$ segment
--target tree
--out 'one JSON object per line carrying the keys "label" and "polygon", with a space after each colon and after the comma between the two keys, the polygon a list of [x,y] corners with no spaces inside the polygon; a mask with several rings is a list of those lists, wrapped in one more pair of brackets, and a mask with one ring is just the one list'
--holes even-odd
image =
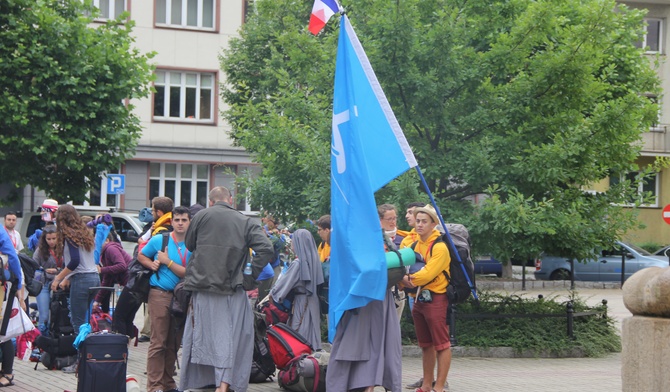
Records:
{"label": "tree", "polygon": [[[634,212],[617,207],[629,199],[632,185],[625,181],[596,196],[583,191],[610,174],[631,171],[638,153],[640,136],[656,119],[657,107],[644,94],[659,92],[658,79],[649,62],[633,44],[641,38],[642,13],[606,0],[533,1],[529,0],[407,1],[391,3],[379,0],[343,2],[365,50],[447,220],[468,224],[479,251],[489,252],[501,260],[533,257],[544,251],[584,260],[595,246],[607,246],[636,223]],[[296,205],[280,203],[288,214],[307,211],[303,206],[327,207],[332,80],[338,22],[334,21],[316,39],[305,31],[311,0],[256,1],[256,8],[221,61],[229,83],[223,94],[230,108],[226,113],[234,140],[252,152],[265,169],[257,184],[278,184],[277,193],[299,197]],[[261,200],[280,200],[272,186],[252,187],[252,196]],[[469,197],[482,194],[490,196],[480,205],[471,204]]]}
{"label": "tree", "polygon": [[33,185],[60,201],[81,200],[103,171],[114,169],[132,155],[141,131],[138,118],[132,114],[133,107],[126,100],[148,96],[152,68],[148,62],[152,55],[139,53],[133,46],[131,31],[134,24],[123,14],[118,20],[91,27],[90,23],[97,12],[88,0],[13,0],[0,3],[0,114],[0,172],[2,181],[19,187]]}

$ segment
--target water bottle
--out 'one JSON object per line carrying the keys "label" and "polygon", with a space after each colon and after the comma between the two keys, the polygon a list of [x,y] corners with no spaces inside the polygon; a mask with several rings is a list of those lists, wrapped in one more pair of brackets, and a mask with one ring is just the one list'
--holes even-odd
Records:
{"label": "water bottle", "polygon": [[245,267],[243,271],[244,275],[252,275],[252,273],[251,262],[248,262]]}

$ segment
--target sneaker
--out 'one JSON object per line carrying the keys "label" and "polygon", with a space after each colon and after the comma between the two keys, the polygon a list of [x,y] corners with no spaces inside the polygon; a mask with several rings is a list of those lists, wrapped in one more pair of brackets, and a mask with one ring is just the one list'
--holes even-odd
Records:
{"label": "sneaker", "polygon": [[150,337],[146,336],[147,335],[143,335],[138,338],[138,341],[144,343],[144,342],[148,342],[150,341]]}
{"label": "sneaker", "polygon": [[69,374],[76,373],[77,369],[77,365],[75,362],[75,364],[65,367],[62,368],[62,371]]}
{"label": "sneaker", "polygon": [[406,389],[414,389],[419,388],[422,386],[423,382],[423,378],[420,378],[417,382],[410,384],[406,385]]}

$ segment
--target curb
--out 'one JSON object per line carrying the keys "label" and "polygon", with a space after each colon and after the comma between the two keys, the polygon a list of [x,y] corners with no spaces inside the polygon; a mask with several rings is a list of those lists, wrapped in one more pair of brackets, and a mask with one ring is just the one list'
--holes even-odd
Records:
{"label": "curb", "polygon": [[[500,347],[482,348],[472,347],[454,346],[452,349],[452,356],[456,358],[467,358],[471,357],[492,358],[580,358],[585,357],[584,351],[579,348],[573,348],[562,353],[556,353],[546,350],[541,351],[533,350],[527,350],[517,351],[510,347]],[[407,345],[402,347],[402,357],[421,357],[421,347]]]}
{"label": "curb", "polygon": [[[505,282],[495,281],[479,281],[475,283],[478,290],[495,290],[516,291],[523,290],[523,281],[509,281]],[[555,281],[535,280],[526,280],[525,285],[525,289],[565,289],[569,290],[571,286],[571,282],[568,280]],[[599,282],[575,281],[574,284],[575,289],[621,289],[621,282]]]}

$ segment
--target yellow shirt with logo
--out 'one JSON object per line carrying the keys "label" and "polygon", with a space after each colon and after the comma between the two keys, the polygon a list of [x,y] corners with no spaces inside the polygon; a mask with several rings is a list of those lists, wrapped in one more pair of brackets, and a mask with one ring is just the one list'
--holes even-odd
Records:
{"label": "yellow shirt with logo", "polygon": [[412,283],[417,286],[421,286],[421,289],[427,289],[435,293],[445,293],[448,283],[448,281],[443,271],[450,273],[449,269],[451,258],[446,244],[443,241],[435,242],[442,234],[436,230],[433,231],[426,241],[422,241],[419,237],[414,251],[422,255],[426,261],[426,266],[411,276]]}

